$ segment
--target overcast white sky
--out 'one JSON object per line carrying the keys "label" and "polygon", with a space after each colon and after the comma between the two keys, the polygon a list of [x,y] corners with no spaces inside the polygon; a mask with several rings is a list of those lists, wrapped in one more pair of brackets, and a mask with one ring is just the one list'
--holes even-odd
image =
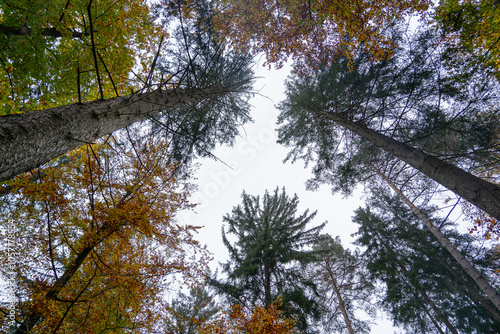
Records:
{"label": "overcast white sky", "polygon": [[[241,195],[244,189],[249,195],[263,195],[266,190],[273,191],[277,186],[281,188],[285,186],[287,194],[291,196],[296,193],[299,199],[299,215],[308,208],[311,212],[317,210],[316,225],[328,220],[324,231],[334,236],[340,235],[344,247],[355,247],[349,244],[354,239],[349,236],[357,230],[357,226],[350,221],[353,211],[363,204],[360,191],[350,198],[344,199],[338,194],[332,195],[329,187],[325,186],[314,192],[305,190],[305,181],[311,177],[311,172],[305,169],[302,162],[282,164],[289,150],[276,143],[276,121],[278,112],[275,108],[276,104],[284,99],[284,83],[289,73],[288,68],[273,71],[258,65],[255,76],[263,78],[257,80],[254,88],[261,92],[251,100],[252,107],[251,114],[255,122],[242,127],[241,134],[234,147],[220,147],[213,153],[224,162],[207,159],[199,160],[200,166],[196,174],[198,190],[192,197],[192,203],[200,203],[193,212],[186,211],[179,213],[178,218],[181,223],[204,226],[197,238],[214,254],[215,259],[211,266],[214,271],[219,263],[227,260],[228,254],[221,238],[222,217],[231,212],[233,207],[241,203]],[[387,334],[393,332],[390,320],[377,319],[378,326],[372,328],[372,334]]]}

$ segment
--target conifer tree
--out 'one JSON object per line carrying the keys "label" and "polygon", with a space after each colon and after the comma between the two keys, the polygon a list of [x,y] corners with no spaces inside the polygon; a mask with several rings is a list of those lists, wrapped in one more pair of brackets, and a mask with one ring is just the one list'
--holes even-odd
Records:
{"label": "conifer tree", "polygon": [[288,197],[283,188],[281,194],[277,187],[272,195],[266,191],[263,197],[249,195],[243,192],[242,203],[233,208],[232,213],[224,216],[224,222],[229,223],[227,232],[223,229],[222,234],[223,240],[229,252],[230,260],[223,265],[223,273],[227,275],[226,279],[212,280],[212,284],[230,301],[244,304],[269,306],[280,296],[283,303],[283,315],[290,317],[296,317],[297,327],[306,332],[309,318],[318,319],[319,313],[314,283],[304,275],[306,265],[316,260],[312,247],[318,240],[321,230],[327,222],[311,228],[309,226],[317,212],[309,213],[308,209],[303,214],[297,215],[298,196]]}
{"label": "conifer tree", "polygon": [[328,68],[320,68],[313,77],[296,77],[287,85],[287,99],[280,104],[281,113],[279,117],[279,142],[291,148],[288,159],[294,161],[298,159],[316,163],[313,168],[314,176],[308,186],[313,189],[322,183],[330,183],[334,190],[349,194],[357,183],[367,179],[371,174],[370,163],[377,160],[384,151],[390,155],[405,162],[435,181],[497,218],[500,218],[500,188],[465,171],[499,163],[495,147],[498,125],[498,105],[499,87],[495,80],[489,79],[478,71],[469,75],[467,81],[461,82],[447,80],[446,73],[440,66],[440,52],[435,47],[436,38],[431,31],[424,31],[407,40],[403,39],[393,58],[371,64],[368,55],[361,55],[352,61],[342,56]]}
{"label": "conifer tree", "polygon": [[376,311],[372,304],[375,288],[369,277],[365,264],[358,249],[353,252],[343,247],[339,237],[333,238],[329,235],[325,235],[314,249],[318,252],[318,260],[312,264],[310,269],[313,280],[317,283],[320,296],[319,300],[323,306],[322,328],[327,332],[343,332],[347,329],[347,333],[370,333],[370,321],[360,319],[357,313],[359,309],[374,317]]}
{"label": "conifer tree", "polygon": [[[36,44],[44,55],[54,51],[57,55],[51,58],[59,59],[54,45],[62,47],[65,53],[74,56],[79,54],[78,49],[64,49],[73,39],[43,43],[27,42],[34,38],[55,38],[44,36],[39,27],[31,31],[37,35],[9,35],[0,21],[0,45],[9,47],[0,50],[0,59],[14,59],[14,64],[4,64],[6,74],[0,77],[0,106],[10,104],[8,115],[0,117],[0,182],[37,167],[80,146],[93,141],[136,122],[153,122],[165,133],[172,144],[170,148],[172,160],[183,161],[191,157],[193,152],[209,155],[209,151],[219,143],[231,143],[239,126],[249,120],[247,100],[252,81],[251,57],[242,53],[228,52],[210,27],[211,11],[203,0],[188,8],[181,6],[182,0],[169,4],[180,7],[173,12],[165,5],[155,7],[155,13],[165,19],[163,23],[174,21],[183,22],[183,29],[174,35],[170,43],[161,38],[153,50],[134,45],[136,53],[121,60],[112,67],[105,57],[95,62],[88,60],[85,68],[79,69],[77,64],[84,64],[72,58],[53,67],[51,62],[36,64],[36,68],[23,66],[22,59],[17,59],[15,44]],[[109,7],[89,6],[89,13],[81,18],[85,27],[89,15],[103,19],[108,11],[119,17],[123,16],[123,6],[133,12],[136,7],[110,2]],[[101,40],[101,33],[118,41],[122,41],[130,35],[138,37],[140,31],[133,28],[107,34],[109,27],[96,32],[95,40]],[[125,56],[126,52],[115,51],[126,49],[123,45],[113,45],[104,50],[112,55]],[[155,21],[152,10],[141,1],[134,1],[141,4],[143,13],[150,21]],[[68,19],[61,3],[61,8],[54,6],[52,15]],[[112,68],[119,68],[115,75],[123,79],[119,87],[111,88],[116,78]],[[39,96],[27,93],[24,90],[37,90],[39,85],[44,87]],[[144,69],[138,74],[132,62],[138,57],[143,61],[135,66]],[[88,36],[93,30],[88,28],[83,46],[92,44]],[[82,72],[90,72],[93,79],[89,81],[84,80]],[[26,78],[35,79],[36,83],[18,83]],[[119,23],[111,21],[99,23],[113,27]],[[22,12],[30,13],[29,4],[23,4]],[[175,62],[164,60],[172,55],[173,49]],[[19,49],[19,53],[31,54],[29,50]],[[35,9],[43,12],[46,6],[42,5]],[[6,14],[6,22],[16,21]],[[18,85],[24,89],[22,93],[16,93]],[[99,72],[104,66],[107,76]],[[79,8],[74,15],[80,20]],[[64,85],[60,82],[59,77],[65,77]],[[148,26],[149,22],[144,18],[143,25]],[[69,2],[65,5],[73,8],[74,4]],[[141,37],[151,43],[150,37]],[[92,54],[91,49],[81,53]],[[47,99],[51,103],[40,103]],[[1,4],[0,11],[5,10]],[[69,32],[64,29],[63,35]]]}
{"label": "conifer tree", "polygon": [[[397,197],[391,197],[380,191],[369,202],[367,207],[358,209],[353,219],[359,226],[356,243],[367,248],[362,255],[366,261],[371,277],[383,283],[386,289],[381,304],[392,316],[395,324],[402,326],[414,332],[440,332],[465,333],[489,333],[498,332],[500,325],[498,311],[474,282],[432,234],[424,226],[405,204]],[[459,234],[448,224],[444,224],[443,231],[463,253],[467,253],[475,266],[482,269],[483,275],[488,276],[489,265],[468,236]],[[440,218],[430,218],[437,224],[441,223]],[[422,210],[432,217],[430,208]]]}
{"label": "conifer tree", "polygon": [[171,316],[166,320],[165,328],[167,333],[176,334],[193,334],[198,333],[198,329],[215,315],[218,310],[216,305],[206,288],[201,286],[190,289],[189,296],[180,291],[177,297],[172,301],[170,309]]}

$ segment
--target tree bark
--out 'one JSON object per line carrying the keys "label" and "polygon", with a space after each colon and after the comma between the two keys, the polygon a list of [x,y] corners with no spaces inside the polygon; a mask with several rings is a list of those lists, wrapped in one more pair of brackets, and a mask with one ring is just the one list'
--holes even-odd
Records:
{"label": "tree bark", "polygon": [[499,311],[500,309],[500,295],[489,283],[475,267],[467,260],[463,254],[461,254],[442,232],[404,195],[388,177],[379,170],[372,166],[373,168],[389,185],[398,195],[411,209],[424,224],[462,267],[466,271],[479,287],[488,297],[493,303]]}
{"label": "tree bark", "polygon": [[500,220],[500,187],[474,176],[457,167],[384,135],[368,128],[361,123],[350,121],[343,117],[325,112],[321,112],[321,114],[343,127],[350,130],[368,141],[378,147],[393,155],[417,169],[429,177],[478,207],[497,219]]}
{"label": "tree bark", "polygon": [[118,97],[79,104],[72,104],[48,109],[5,116],[0,117],[0,182],[37,167],[84,144],[90,143],[97,139],[136,122],[157,114],[160,110],[164,110],[189,103],[194,101],[222,95],[228,91],[220,87],[207,89],[183,89],[159,90],[149,93],[134,94],[126,97]]}
{"label": "tree bark", "polygon": [[354,329],[353,331],[352,325],[346,310],[344,302],[339,289],[337,285],[336,280],[334,276],[333,271],[330,265],[329,266],[329,261],[327,260],[326,266],[325,270],[326,269],[329,275],[332,282],[332,286],[339,302],[339,307],[343,316],[347,329],[350,334],[354,334]]}

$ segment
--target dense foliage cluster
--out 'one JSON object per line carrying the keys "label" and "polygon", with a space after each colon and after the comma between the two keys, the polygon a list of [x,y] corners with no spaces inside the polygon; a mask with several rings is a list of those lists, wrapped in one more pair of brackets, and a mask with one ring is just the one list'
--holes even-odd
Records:
{"label": "dense foliage cluster", "polygon": [[[480,248],[474,231],[481,231],[480,242],[500,237],[499,137],[500,97],[500,3],[495,0],[394,1],[208,0],[56,0],[46,1],[0,0],[0,231],[0,285],[7,285],[9,300],[0,300],[0,324],[4,333],[298,333],[329,332],[368,333],[378,308],[388,312],[397,326],[412,333],[491,333],[500,332],[499,247]],[[347,196],[362,183],[369,200],[354,215],[358,250],[343,248],[341,240],[321,233],[326,223],[310,227],[317,212],[297,214],[298,198],[277,189],[260,197],[243,192],[242,202],[223,218],[222,238],[230,256],[219,275],[208,272],[209,251],[194,239],[199,228],[175,222],[176,212],[194,207],[188,200],[193,161],[198,157],[211,157],[218,144],[233,144],[242,124],[251,121],[249,99],[252,95],[253,58],[263,52],[268,66],[291,62],[294,71],[287,84],[286,99],[279,104],[278,142],[290,148],[287,160],[303,160],[314,172],[306,187],[313,190],[325,183]],[[437,191],[444,191],[472,222],[464,236],[429,204]]]}

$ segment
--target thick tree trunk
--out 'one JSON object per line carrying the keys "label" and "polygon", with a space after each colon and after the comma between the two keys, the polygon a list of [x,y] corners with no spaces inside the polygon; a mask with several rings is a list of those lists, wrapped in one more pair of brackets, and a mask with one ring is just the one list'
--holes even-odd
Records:
{"label": "thick tree trunk", "polygon": [[476,283],[479,287],[488,297],[491,300],[498,310],[500,310],[500,295],[489,283],[475,267],[467,260],[463,254],[461,254],[442,232],[403,194],[387,176],[377,169],[373,168],[389,185],[410,208],[439,241],[470,276]]}
{"label": "thick tree trunk", "polygon": [[157,114],[160,110],[164,110],[199,100],[222,95],[226,93],[224,89],[213,88],[209,89],[187,89],[159,90],[149,93],[134,94],[126,97],[118,97],[79,104],[73,104],[42,110],[0,117],[0,182],[37,167],[84,144],[90,143],[97,139],[136,122]]}
{"label": "thick tree trunk", "polygon": [[367,140],[374,145],[397,157],[420,171],[429,177],[483,210],[500,221],[500,187],[472,175],[453,165],[442,161],[423,152],[368,128],[364,125],[359,123],[350,121],[340,116],[322,112],[321,114],[339,125],[348,129]]}

